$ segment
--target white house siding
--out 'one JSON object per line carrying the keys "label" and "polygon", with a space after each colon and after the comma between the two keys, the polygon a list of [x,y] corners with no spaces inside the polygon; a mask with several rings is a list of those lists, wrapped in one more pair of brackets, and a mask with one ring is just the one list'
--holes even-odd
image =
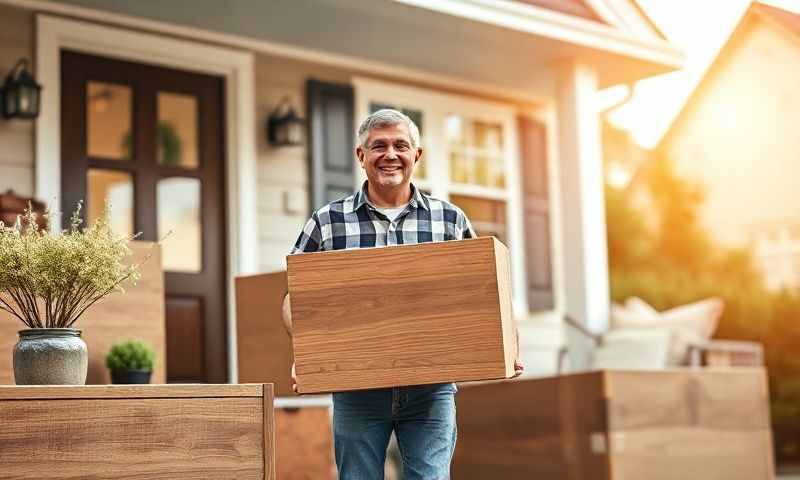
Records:
{"label": "white house siding", "polygon": [[800,37],[758,19],[751,19],[736,36],[688,106],[667,138],[662,151],[676,162],[680,173],[702,182],[706,188],[707,198],[702,211],[702,220],[716,239],[730,245],[745,245],[755,224],[800,222],[800,205],[797,186],[800,175],[800,136],[797,129],[800,121]]}
{"label": "white house siding", "polygon": [[259,254],[260,270],[271,271],[285,268],[285,256],[292,246],[309,215],[308,194],[308,168],[305,147],[272,147],[267,143],[265,123],[270,113],[284,96],[288,96],[300,116],[306,118],[305,82],[309,77],[332,82],[349,83],[350,74],[344,71],[305,62],[259,54],[256,58],[256,94],[257,108],[256,113],[258,173]]}
{"label": "white house siding", "polygon": [[[34,122],[27,120],[5,120],[0,117],[0,194],[11,188],[19,195],[29,196],[33,194],[34,184]],[[32,12],[7,6],[0,5],[0,82],[4,81],[6,75],[14,66],[19,58],[26,58],[30,60],[34,59],[34,16]]]}

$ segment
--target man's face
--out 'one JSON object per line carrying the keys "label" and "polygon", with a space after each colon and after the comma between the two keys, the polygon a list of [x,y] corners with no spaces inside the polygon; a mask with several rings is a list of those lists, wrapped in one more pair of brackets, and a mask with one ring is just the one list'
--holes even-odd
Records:
{"label": "man's face", "polygon": [[413,147],[407,126],[403,123],[392,126],[372,129],[369,133],[364,146],[359,146],[356,151],[357,155],[371,185],[389,188],[399,187],[410,183],[415,166],[422,154],[422,149]]}

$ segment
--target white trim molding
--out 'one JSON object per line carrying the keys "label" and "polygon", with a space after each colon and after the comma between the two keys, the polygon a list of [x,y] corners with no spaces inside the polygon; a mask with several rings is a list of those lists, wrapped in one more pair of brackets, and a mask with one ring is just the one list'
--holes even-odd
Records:
{"label": "white trim molding", "polygon": [[37,76],[43,85],[41,113],[36,123],[36,147],[35,188],[36,196],[50,202],[53,211],[61,211],[60,198],[61,137],[60,50],[66,49],[132,61],[221,76],[225,79],[225,132],[227,215],[228,327],[229,379],[236,382],[236,328],[232,278],[236,275],[254,272],[258,268],[257,183],[254,72],[254,59],[252,53],[79,21],[38,14],[36,18],[37,29],[36,62]]}

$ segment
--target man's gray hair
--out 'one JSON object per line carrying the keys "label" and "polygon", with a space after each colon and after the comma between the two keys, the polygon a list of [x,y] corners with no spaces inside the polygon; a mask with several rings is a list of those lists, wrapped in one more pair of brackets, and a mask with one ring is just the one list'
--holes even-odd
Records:
{"label": "man's gray hair", "polygon": [[411,139],[412,147],[417,148],[420,144],[420,136],[418,127],[408,116],[399,111],[392,109],[381,109],[367,116],[362,122],[358,130],[358,138],[359,144],[363,147],[367,146],[365,144],[370,131],[377,128],[384,128],[404,124],[407,126]]}

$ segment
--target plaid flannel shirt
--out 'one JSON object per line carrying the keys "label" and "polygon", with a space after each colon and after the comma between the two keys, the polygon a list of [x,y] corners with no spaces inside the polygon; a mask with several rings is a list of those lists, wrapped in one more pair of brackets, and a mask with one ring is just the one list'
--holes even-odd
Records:
{"label": "plaid flannel shirt", "polygon": [[451,203],[433,198],[424,194],[411,184],[412,196],[410,202],[395,220],[391,221],[373,205],[367,199],[367,182],[365,181],[360,190],[349,196],[329,203],[313,213],[301,232],[291,253],[298,253],[372,247],[466,239],[477,237],[469,221],[463,211]]}

